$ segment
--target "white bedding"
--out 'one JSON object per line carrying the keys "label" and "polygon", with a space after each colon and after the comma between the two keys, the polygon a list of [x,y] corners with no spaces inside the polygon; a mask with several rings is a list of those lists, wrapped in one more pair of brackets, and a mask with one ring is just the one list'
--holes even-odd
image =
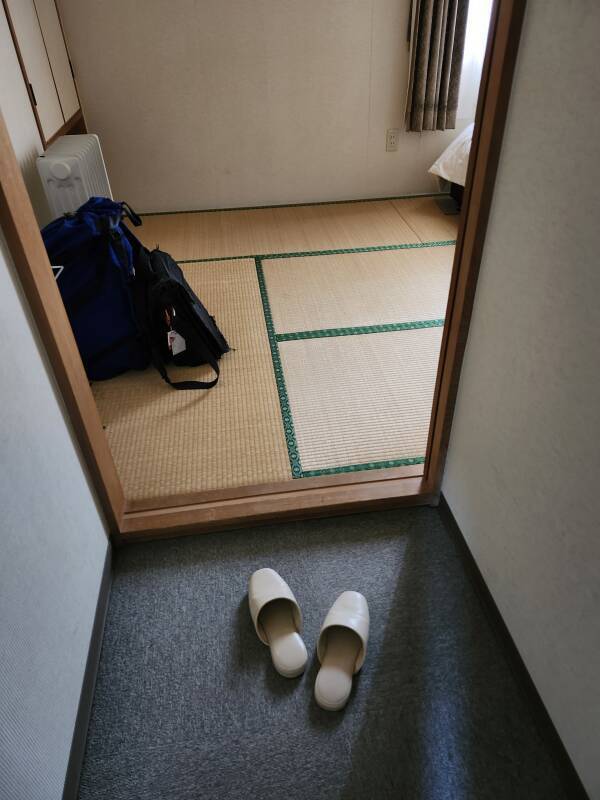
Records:
{"label": "white bedding", "polygon": [[429,172],[445,180],[464,186],[466,181],[466,176],[474,125],[472,122],[446,149],[430,168]]}

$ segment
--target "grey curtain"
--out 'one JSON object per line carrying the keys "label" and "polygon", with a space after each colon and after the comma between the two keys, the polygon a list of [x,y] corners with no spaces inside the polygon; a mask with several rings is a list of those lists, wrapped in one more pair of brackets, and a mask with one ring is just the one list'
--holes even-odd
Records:
{"label": "grey curtain", "polygon": [[455,127],[469,0],[412,0],[409,31],[410,49],[409,83],[405,116],[406,130],[411,131],[447,130]]}

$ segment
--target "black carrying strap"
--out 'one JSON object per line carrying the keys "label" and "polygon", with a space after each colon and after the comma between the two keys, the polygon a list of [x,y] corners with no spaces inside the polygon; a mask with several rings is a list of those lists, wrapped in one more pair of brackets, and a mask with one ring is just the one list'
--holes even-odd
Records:
{"label": "black carrying strap", "polygon": [[152,364],[166,383],[176,390],[206,390],[212,388],[218,383],[220,372],[219,364],[207,347],[202,348],[205,361],[213,370],[216,376],[212,381],[187,380],[183,381],[172,381],[168,374],[166,364],[157,341],[152,322],[156,315],[165,305],[166,301],[155,296],[156,282],[157,277],[153,266],[149,251],[142,247],[138,255],[138,260],[136,266],[136,279],[133,285],[134,289],[134,306],[137,320],[144,337],[150,346]]}
{"label": "black carrying strap", "polygon": [[123,211],[123,215],[127,217],[132,223],[136,227],[142,226],[142,220],[140,216],[132,209],[128,203],[123,201],[121,204]]}
{"label": "black carrying strap", "polygon": [[167,373],[166,366],[157,347],[152,347],[152,361],[155,367],[165,382],[175,389],[183,390],[210,389],[216,385],[220,376],[220,369],[217,361],[211,358],[207,362],[217,375],[213,380],[205,382],[203,381],[178,381],[172,382]]}

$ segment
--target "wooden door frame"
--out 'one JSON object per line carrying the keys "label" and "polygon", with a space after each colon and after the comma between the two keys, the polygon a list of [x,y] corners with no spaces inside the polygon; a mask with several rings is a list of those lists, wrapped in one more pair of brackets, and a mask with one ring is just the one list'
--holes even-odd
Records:
{"label": "wooden door frame", "polygon": [[50,266],[33,210],[3,121],[0,116],[0,223],[70,420],[115,543],[126,543],[165,536],[222,529],[278,520],[356,512],[369,509],[403,505],[436,504],[438,500],[460,374],[495,181],[526,0],[495,0],[480,88],[475,127],[456,248],[433,405],[426,460],[421,476],[412,467],[298,480],[288,482],[203,493],[182,498],[167,498],[150,507],[126,501],[99,415]]}
{"label": "wooden door frame", "polygon": [[497,172],[526,4],[526,0],[494,0],[477,106],[474,131],[452,274],[430,426],[424,480],[429,489],[439,493],[445,464],[464,353],[466,345]]}

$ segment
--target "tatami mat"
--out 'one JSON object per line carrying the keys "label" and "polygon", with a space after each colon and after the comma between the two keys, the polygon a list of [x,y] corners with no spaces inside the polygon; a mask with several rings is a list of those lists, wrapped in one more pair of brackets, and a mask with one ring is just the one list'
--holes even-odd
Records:
{"label": "tatami mat", "polygon": [[[93,390],[127,500],[144,504],[211,490],[290,480],[294,477],[423,463],[454,250],[453,244],[439,244],[456,239],[457,218],[444,217],[432,197],[411,199],[147,216],[136,232],[149,247],[159,246],[181,261],[208,260],[182,265],[191,285],[215,317],[234,350],[221,359],[222,381],[211,391],[179,392],[167,386],[153,368],[93,384]],[[208,378],[211,370],[171,368],[173,379]],[[242,258],[295,253],[316,253],[290,257]],[[368,252],[328,252],[362,248]]]}
{"label": "tatami mat", "polygon": [[439,208],[434,197],[414,197],[416,198],[392,200],[393,205],[404,220],[422,242],[448,240],[453,240],[457,238],[459,215],[444,215]]}
{"label": "tatami mat", "polygon": [[425,453],[442,333],[442,327],[384,333],[280,342],[279,348],[294,425],[296,441],[303,473],[357,465],[423,457]]}
{"label": "tatami mat", "polygon": [[444,318],[455,246],[435,246],[426,248],[303,257],[287,259],[267,259],[262,262],[270,303],[275,332],[279,334],[290,332],[408,322]]}
{"label": "tatami mat", "polygon": [[389,201],[372,201],[341,204],[302,206],[148,216],[143,216],[143,224],[135,233],[149,248],[158,245],[179,260],[351,248],[378,245],[418,242],[420,238]]}
{"label": "tatami mat", "polygon": [[[216,319],[234,351],[221,358],[221,379],[217,387],[208,391],[176,391],[165,384],[153,367],[141,372],[131,372],[109,381],[94,383],[92,388],[126,495],[129,501],[290,479],[291,474],[269,346],[253,260],[185,265],[185,276]],[[204,368],[172,368],[171,376],[178,379],[207,378],[211,371]]]}

